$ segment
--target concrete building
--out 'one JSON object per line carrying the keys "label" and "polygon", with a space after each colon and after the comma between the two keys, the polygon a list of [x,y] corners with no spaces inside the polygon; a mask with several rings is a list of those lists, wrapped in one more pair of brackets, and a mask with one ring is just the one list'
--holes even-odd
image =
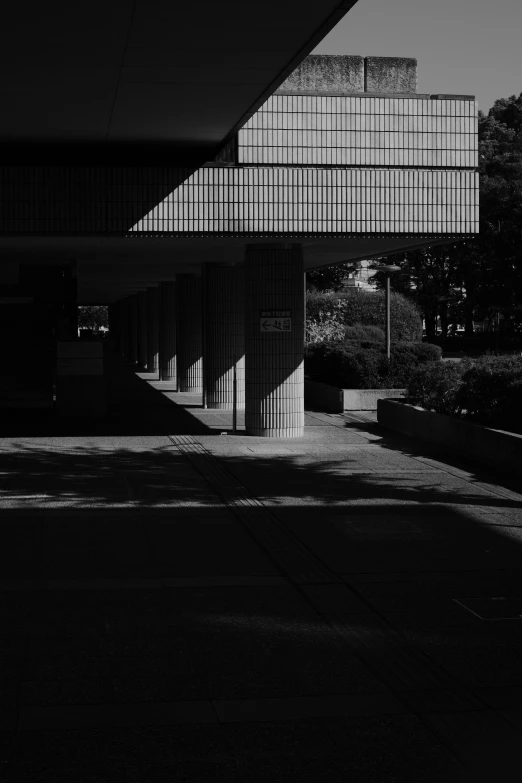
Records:
{"label": "concrete building", "polygon": [[[15,163],[3,164],[0,244],[1,326],[10,361],[3,365],[0,387],[2,407],[52,404],[53,373],[82,376],[98,363],[69,344],[76,335],[75,309],[78,304],[109,304],[111,331],[124,358],[201,397],[208,407],[230,409],[235,387],[238,404],[245,407],[247,432],[268,437],[295,437],[303,433],[304,272],[324,265],[371,258],[474,234],[478,229],[477,110],[472,96],[429,95],[417,93],[417,63],[413,59],[343,56],[304,56],[353,3],[300,6],[298,31],[285,20],[292,3],[282,3],[281,27],[269,47],[258,30],[250,44],[230,49],[221,41],[219,53],[230,52],[217,69],[210,55],[177,82],[187,63],[167,45],[157,21],[139,14],[130,24],[131,43],[125,51],[126,65],[110,72],[119,76],[110,111],[88,118],[89,89],[101,101],[100,72],[90,63],[70,111],[66,100],[60,114],[47,85],[47,104],[38,106],[37,77],[15,83],[14,89],[28,88],[39,123],[32,134],[28,116],[13,106],[12,129],[0,128]],[[73,391],[81,404],[79,379]],[[209,4],[207,23],[217,13]]]}

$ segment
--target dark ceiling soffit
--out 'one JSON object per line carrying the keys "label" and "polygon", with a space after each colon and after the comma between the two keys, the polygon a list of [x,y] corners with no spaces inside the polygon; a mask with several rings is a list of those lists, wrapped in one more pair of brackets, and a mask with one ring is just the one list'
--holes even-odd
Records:
{"label": "dark ceiling soffit", "polygon": [[[415,238],[423,240],[422,241],[394,248],[387,253],[388,256],[394,256],[404,252],[404,253],[437,245],[443,245],[458,241],[462,241],[475,238],[477,235],[461,234],[455,235],[447,235],[442,238],[438,236],[431,237],[427,242],[428,237],[416,235]],[[329,266],[345,263],[352,263],[359,260],[371,260],[372,256],[367,253],[351,256],[343,261],[339,261],[332,264],[331,260],[307,269],[304,271],[311,272]],[[391,234],[386,237],[392,239],[406,238],[404,235]],[[386,255],[381,251],[373,257],[377,258]],[[367,235],[362,238],[376,238],[371,235]],[[362,235],[354,235],[353,238],[358,238]]]}
{"label": "dark ceiling soffit", "polygon": [[212,160],[217,155],[217,146],[195,142],[158,143],[84,142],[25,142],[18,140],[6,140],[0,146],[0,165],[9,166],[124,166],[128,167],[153,166],[178,167],[195,170],[208,160]]}
{"label": "dark ceiling soffit", "polygon": [[269,85],[228,133],[220,147],[220,152],[229,141],[236,136],[238,132],[253,115],[257,112],[260,107],[280,86],[286,79],[347,13],[356,4],[357,0],[342,0],[337,7],[294,56],[287,65]]}

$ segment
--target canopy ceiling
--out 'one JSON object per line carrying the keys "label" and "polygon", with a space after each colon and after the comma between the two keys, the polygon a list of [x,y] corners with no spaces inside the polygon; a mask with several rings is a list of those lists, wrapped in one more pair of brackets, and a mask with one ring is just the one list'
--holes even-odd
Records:
{"label": "canopy ceiling", "polygon": [[159,145],[167,147],[175,157],[176,149],[196,151],[200,163],[211,158],[226,139],[236,131],[354,4],[356,0],[267,0],[261,3],[236,0],[185,2],[169,0],[89,0],[88,4],[64,0],[32,1],[4,4],[0,29],[0,140],[5,158],[31,154],[26,144],[48,156],[51,150],[81,158],[82,150],[93,144],[100,152],[108,144],[114,157],[120,144],[132,156]]}

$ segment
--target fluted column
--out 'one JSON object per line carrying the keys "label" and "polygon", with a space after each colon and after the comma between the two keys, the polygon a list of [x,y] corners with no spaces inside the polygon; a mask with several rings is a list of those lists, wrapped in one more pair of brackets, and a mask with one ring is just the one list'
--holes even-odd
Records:
{"label": "fluted column", "polygon": [[137,293],[128,297],[128,313],[129,335],[129,351],[128,360],[132,363],[137,363],[137,346],[138,324],[138,304]]}
{"label": "fluted column", "polygon": [[147,372],[151,373],[158,372],[159,366],[159,350],[158,339],[159,317],[158,307],[159,293],[157,287],[151,287],[146,290],[147,300]]}
{"label": "fluted column", "polygon": [[138,363],[141,367],[145,368],[147,364],[147,327],[146,304],[146,291],[140,291],[137,296],[138,298],[138,321],[137,344],[137,357]]}
{"label": "fluted column", "polygon": [[209,263],[204,266],[203,283],[203,341],[204,351],[203,360],[204,402],[208,408],[233,409],[234,375],[234,363],[236,366],[237,408],[244,408],[244,268]]}
{"label": "fluted column", "polygon": [[129,305],[128,298],[120,299],[120,320],[121,342],[121,355],[128,360],[129,356]]}
{"label": "fluted column", "polygon": [[201,278],[191,275],[184,274],[176,276],[177,298],[177,357],[178,391],[183,392],[202,392],[202,338],[201,299],[202,291]]}
{"label": "fluted column", "polygon": [[245,311],[245,421],[248,434],[264,437],[300,437],[304,429],[304,377],[303,362],[304,340],[304,277],[301,245],[282,243],[275,245],[247,245],[245,269],[246,280]]}
{"label": "fluted column", "polygon": [[119,302],[113,302],[108,304],[109,337],[111,342],[112,350],[119,352],[120,350],[120,329],[119,306]]}
{"label": "fluted column", "polygon": [[162,282],[159,287],[159,381],[165,381],[176,382],[177,378],[176,361],[176,284],[172,282]]}

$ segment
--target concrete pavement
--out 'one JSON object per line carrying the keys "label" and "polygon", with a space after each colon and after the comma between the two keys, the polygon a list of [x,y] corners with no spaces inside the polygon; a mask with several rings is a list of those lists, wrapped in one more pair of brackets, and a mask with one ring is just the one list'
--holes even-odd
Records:
{"label": "concrete pavement", "polygon": [[233,436],[231,413],[201,410],[197,396],[176,394],[146,374],[115,366],[111,374],[112,404],[108,420],[95,424],[26,418],[6,422],[1,442],[0,493],[0,779],[9,783],[41,781],[149,783],[183,781],[361,781],[365,782],[517,779],[522,707],[521,487],[434,453],[380,429],[371,414],[332,415],[308,411],[304,439],[277,441],[245,437],[243,427]]}

